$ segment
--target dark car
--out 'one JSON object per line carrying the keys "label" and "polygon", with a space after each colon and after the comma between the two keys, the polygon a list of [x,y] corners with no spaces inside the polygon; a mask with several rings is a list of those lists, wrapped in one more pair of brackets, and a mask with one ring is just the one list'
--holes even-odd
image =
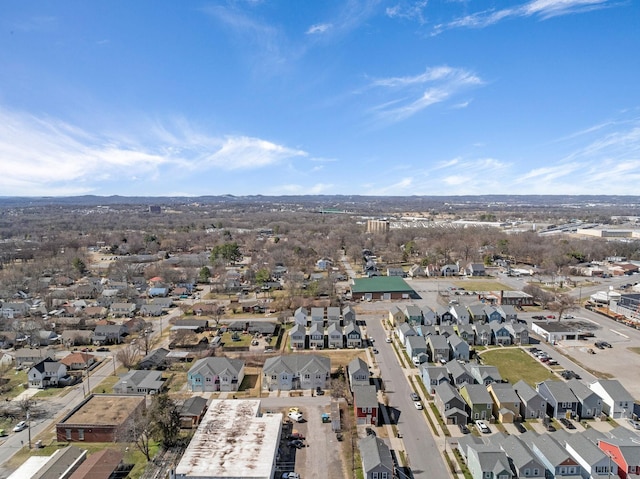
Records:
{"label": "dark car", "polygon": [[464,424],[458,424],[459,429],[462,434],[469,434],[470,432],[469,428]]}
{"label": "dark car", "polygon": [[95,350],[98,352],[109,352],[109,348],[107,347],[100,347]]}
{"label": "dark car", "polygon": [[304,447],[304,443],[302,440],[296,439],[295,440],[289,441],[288,445],[291,447],[295,447],[297,449],[303,448]]}
{"label": "dark car", "polygon": [[596,341],[593,345],[599,349],[605,349],[605,346],[602,341]]}
{"label": "dark car", "polygon": [[521,422],[516,422],[515,425],[516,429],[521,433],[523,433],[527,431],[527,430]]}
{"label": "dark car", "polygon": [[612,345],[609,343],[605,341],[603,341],[601,342],[602,346],[603,346],[607,348],[612,348]]}
{"label": "dark car", "polygon": [[325,394],[324,390],[323,390],[319,387],[317,387],[316,390],[316,394],[317,396],[321,396]]}
{"label": "dark car", "polygon": [[376,436],[376,433],[372,428],[368,427],[367,426],[366,431],[367,436]]}

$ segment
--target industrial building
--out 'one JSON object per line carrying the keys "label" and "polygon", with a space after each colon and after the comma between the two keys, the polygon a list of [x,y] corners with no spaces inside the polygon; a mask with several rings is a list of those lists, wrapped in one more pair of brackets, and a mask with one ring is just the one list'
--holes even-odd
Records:
{"label": "industrial building", "polygon": [[283,419],[282,414],[260,414],[260,400],[250,399],[240,400],[212,400],[210,405],[177,467],[173,476],[177,479],[225,479],[236,478],[259,479],[270,479],[274,477]]}

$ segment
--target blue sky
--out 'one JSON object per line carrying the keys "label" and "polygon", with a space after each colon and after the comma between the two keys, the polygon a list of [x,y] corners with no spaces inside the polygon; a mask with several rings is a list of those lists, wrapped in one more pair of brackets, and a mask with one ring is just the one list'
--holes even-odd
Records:
{"label": "blue sky", "polygon": [[4,1],[0,10],[0,196],[81,195],[289,195],[296,194],[425,195],[491,194],[638,194],[640,172],[640,4],[631,0],[400,0],[378,1],[352,0],[102,1]]}

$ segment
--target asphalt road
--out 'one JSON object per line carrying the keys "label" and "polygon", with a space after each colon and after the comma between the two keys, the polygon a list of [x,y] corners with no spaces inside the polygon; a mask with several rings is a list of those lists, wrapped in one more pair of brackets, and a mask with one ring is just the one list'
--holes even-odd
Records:
{"label": "asphalt road", "polygon": [[410,467],[415,478],[448,479],[450,475],[436,444],[423,412],[415,408],[414,403],[409,396],[412,391],[404,373],[399,364],[392,345],[385,342],[386,334],[381,322],[382,315],[366,316],[367,331],[370,337],[375,338],[375,344],[379,352],[375,356],[385,388],[391,410],[392,420],[396,422],[399,430],[402,434]]}

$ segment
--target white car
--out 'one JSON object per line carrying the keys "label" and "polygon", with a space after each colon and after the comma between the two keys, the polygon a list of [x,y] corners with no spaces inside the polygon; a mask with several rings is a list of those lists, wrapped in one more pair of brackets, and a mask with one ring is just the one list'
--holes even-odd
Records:
{"label": "white car", "polygon": [[385,340],[386,343],[391,343],[392,341],[393,340],[389,337],[388,336]]}
{"label": "white car", "polygon": [[293,411],[288,413],[288,417],[293,420],[297,422],[301,422],[303,418],[303,416],[301,412],[295,412]]}
{"label": "white car", "polygon": [[423,406],[421,402],[415,401],[414,403],[414,407],[418,410],[422,410],[423,408]]}
{"label": "white car", "polygon": [[20,421],[13,429],[14,432],[19,432],[27,428],[28,427],[26,421]]}
{"label": "white car", "polygon": [[484,421],[480,420],[476,420],[475,423],[475,424],[479,431],[485,434],[487,434],[491,432],[490,428],[489,427]]}
{"label": "white car", "polygon": [[282,474],[281,478],[284,479],[300,479],[300,475],[298,473],[292,472],[286,472]]}

